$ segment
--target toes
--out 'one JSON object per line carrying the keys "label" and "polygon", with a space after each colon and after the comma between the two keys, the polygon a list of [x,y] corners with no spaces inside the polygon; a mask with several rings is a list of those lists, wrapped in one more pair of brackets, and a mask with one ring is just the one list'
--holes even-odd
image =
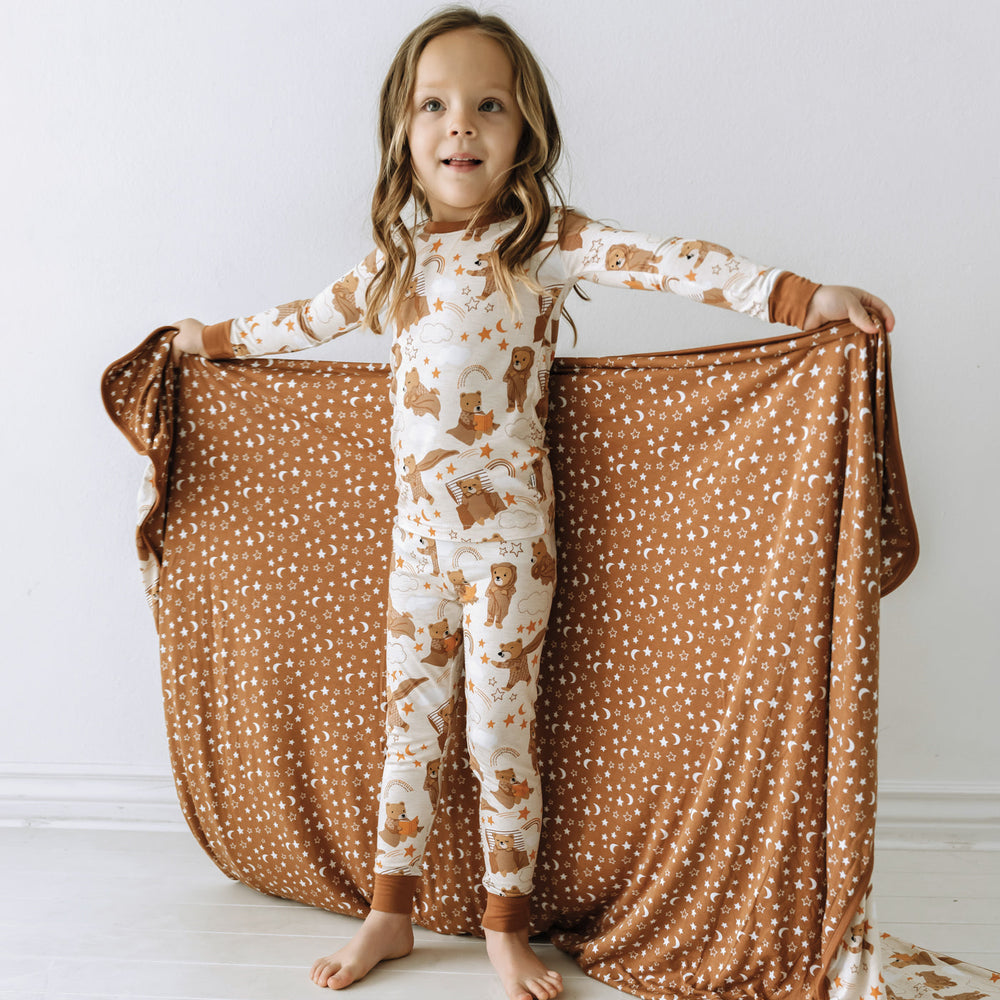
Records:
{"label": "toes", "polygon": [[526,986],[537,1000],[550,1000],[557,995],[555,990],[548,982],[542,979],[528,979],[525,983]]}

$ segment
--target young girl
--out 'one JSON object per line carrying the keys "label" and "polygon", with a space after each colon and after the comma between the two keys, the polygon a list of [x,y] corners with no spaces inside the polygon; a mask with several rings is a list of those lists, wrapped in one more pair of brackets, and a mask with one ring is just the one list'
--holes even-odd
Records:
{"label": "young girl", "polygon": [[[208,327],[192,319],[179,322],[173,349],[219,359],[305,349],[364,325],[378,333],[391,328],[392,449],[398,492],[387,608],[387,742],[374,852],[374,895],[369,915],[348,946],[314,963],[312,981],[337,990],[363,977],[377,962],[412,951],[411,912],[438,796],[439,766],[444,756],[456,698],[466,697],[469,758],[478,777],[486,905],[482,922],[490,958],[512,1000],[555,997],[563,989],[559,974],[546,968],[528,945],[529,904],[542,820],[534,712],[538,667],[556,579],[554,492],[545,439],[549,373],[565,298],[580,278],[623,287],[672,291],[714,305],[805,329],[843,318],[872,333],[871,309],[892,329],[893,314],[881,300],[857,289],[817,285],[790,273],[760,267],[714,243],[617,231],[566,208],[552,175],[560,154],[560,135],[542,72],[523,42],[502,19],[452,7],[429,18],[404,39],[382,88],[380,110],[381,165],[371,209],[376,248],[363,262],[316,296]],[[411,228],[402,219],[414,202],[419,217]]]}

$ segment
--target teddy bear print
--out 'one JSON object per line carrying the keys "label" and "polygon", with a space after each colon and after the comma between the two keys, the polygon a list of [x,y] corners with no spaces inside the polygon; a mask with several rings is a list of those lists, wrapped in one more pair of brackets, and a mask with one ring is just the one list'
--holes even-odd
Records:
{"label": "teddy bear print", "polygon": [[401,802],[395,803],[386,803],[386,823],[384,829],[379,831],[379,835],[392,847],[398,846],[400,842],[415,836],[424,829],[418,823],[418,818],[409,819],[405,812],[405,803]]}
{"label": "teddy bear print", "polygon": [[541,388],[539,401],[536,404],[535,410],[537,418],[541,423],[545,423],[547,418],[549,401],[549,391],[548,387],[549,377],[548,371],[543,368],[538,372],[538,376]]}
{"label": "teddy bear print", "polygon": [[421,473],[430,469],[444,458],[458,454],[458,450],[436,449],[429,453],[418,463],[415,455],[411,454],[403,457],[403,464],[405,471],[400,477],[405,484],[409,486],[415,503],[422,499],[433,503],[433,498],[423,483]]}
{"label": "teddy bear print", "polygon": [[422,384],[418,369],[412,368],[405,373],[404,380],[404,390],[403,405],[409,408],[417,415],[431,415],[436,419],[440,419],[440,391],[437,387],[427,388]]}
{"label": "teddy bear print", "polygon": [[[535,321],[533,342],[545,342],[545,333],[549,326],[549,321],[557,300],[554,294],[559,289],[555,289],[538,296],[539,311]],[[554,343],[557,338],[558,317],[552,321],[552,335],[550,341]]]}
{"label": "teddy bear print", "polygon": [[732,251],[725,247],[714,243],[698,240],[684,242],[680,247],[679,256],[684,257],[689,260],[693,257],[698,256],[693,265],[694,269],[700,267],[704,262],[708,253],[712,251],[719,253],[729,259],[733,257]]}
{"label": "teddy bear print", "polygon": [[556,578],[556,567],[555,560],[548,550],[544,539],[538,539],[532,543],[532,563],[531,574],[532,578],[547,586],[553,583]]}
{"label": "teddy bear print", "polygon": [[308,309],[310,305],[310,300],[302,299],[283,304],[277,307],[277,314],[273,323],[277,325],[283,323],[286,318],[293,314],[296,316],[296,320],[301,329],[310,337],[315,339],[315,334],[308,319]]}
{"label": "teddy bear print", "polygon": [[358,274],[352,273],[332,286],[333,297],[335,307],[344,318],[346,325],[351,325],[361,318],[361,311],[356,304],[355,296],[359,283]]}
{"label": "teddy bear print", "polygon": [[479,299],[485,299],[492,295],[497,289],[495,269],[499,263],[499,253],[491,250],[478,255],[474,265],[480,270],[467,270],[465,274],[475,277],[484,277],[484,290],[479,294]]}
{"label": "teddy bear print", "polygon": [[431,650],[421,662],[437,667],[445,666],[456,654],[463,641],[462,629],[460,627],[454,634],[449,631],[447,620],[443,619],[428,626],[431,637]]}
{"label": "teddy bear print", "polygon": [[423,790],[428,792],[432,812],[436,810],[436,806],[439,792],[439,775],[441,758],[438,758],[427,763]]}
{"label": "teddy bear print", "polygon": [[732,309],[732,304],[725,298],[723,290],[718,288],[711,288],[704,291],[702,298],[703,303],[729,309]]}
{"label": "teddy bear print", "polygon": [[544,483],[544,463],[540,457],[532,461],[531,470],[530,485],[539,493],[539,500],[546,500],[547,494]]}
{"label": "teddy bear print", "polygon": [[454,712],[454,697],[450,698],[426,717],[438,735],[439,751],[443,754],[450,730]]}
{"label": "teddy bear print", "polygon": [[514,768],[495,770],[498,787],[493,793],[494,797],[508,810],[513,808],[519,802],[528,798],[532,792],[526,778],[519,782],[514,781]]}
{"label": "teddy bear print", "polygon": [[509,611],[511,599],[515,594],[517,570],[514,564],[506,562],[491,565],[491,578],[487,590],[487,616],[485,622],[486,626],[495,625],[502,628],[503,622]]}
{"label": "teddy bear print", "polygon": [[421,544],[416,547],[416,551],[428,558],[431,564],[431,570],[434,575],[439,575],[439,567],[436,541],[432,538],[426,538],[421,536],[419,540]]}
{"label": "teddy bear print", "polygon": [[429,678],[408,678],[392,691],[388,700],[387,715],[387,725],[392,728],[409,729],[409,725],[401,715],[398,705],[407,694],[420,684],[424,682]]}
{"label": "teddy bear print", "polygon": [[447,577],[458,595],[458,600],[464,604],[475,602],[477,596],[476,591],[476,586],[468,583],[462,570],[454,570],[446,572]]}
{"label": "teddy bear print", "polygon": [[655,265],[661,261],[662,257],[649,250],[641,249],[634,244],[615,244],[608,249],[606,256],[606,269],[611,270],[621,270],[660,273]]}
{"label": "teddy bear print", "polygon": [[502,380],[507,384],[507,412],[511,412],[516,408],[519,412],[523,412],[527,393],[527,384],[530,378],[532,365],[534,361],[535,354],[532,348],[526,347],[516,347],[512,349],[510,362]]}
{"label": "teddy bear print", "polygon": [[389,633],[395,636],[407,636],[411,639],[415,637],[415,628],[412,613],[408,612],[398,612],[389,600],[387,607],[387,629]]}
{"label": "teddy bear print", "polygon": [[474,524],[481,525],[507,507],[496,491],[485,486],[480,475],[473,475],[457,481],[457,487],[462,499],[456,509],[464,529],[468,529]]}
{"label": "teddy bear print", "polygon": [[503,875],[515,875],[528,865],[528,857],[526,851],[517,843],[521,839],[516,832],[506,833],[496,832],[492,834],[489,855],[489,860],[492,873]]}
{"label": "teddy bear print", "polygon": [[540,646],[545,634],[544,628],[532,641],[527,647],[520,638],[500,645],[500,655],[507,658],[492,661],[497,668],[505,668],[509,670],[508,682],[503,690],[509,691],[519,682],[529,683],[531,678],[528,659],[528,655]]}
{"label": "teddy bear print", "polygon": [[475,242],[480,242],[484,234],[489,228],[491,224],[482,224],[470,230],[466,230],[461,237],[462,242],[472,241]]}
{"label": "teddy bear print", "polygon": [[475,392],[460,392],[460,415],[456,426],[447,432],[467,445],[471,445],[486,434],[491,434],[500,427],[494,422],[492,410],[485,414],[482,409],[482,394],[480,390]]}
{"label": "teddy bear print", "polygon": [[410,281],[406,294],[401,301],[395,317],[397,329],[401,333],[430,314],[425,294],[424,279],[422,273]]}

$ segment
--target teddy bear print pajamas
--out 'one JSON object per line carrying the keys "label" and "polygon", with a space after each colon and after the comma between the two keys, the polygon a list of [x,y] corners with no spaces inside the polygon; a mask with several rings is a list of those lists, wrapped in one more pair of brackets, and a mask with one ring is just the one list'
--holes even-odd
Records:
{"label": "teddy bear print pajamas", "polygon": [[[469,758],[480,782],[480,825],[487,896],[483,927],[504,930],[525,928],[542,824],[534,707],[539,665],[557,576],[554,491],[544,432],[549,403],[548,382],[563,301],[580,278],[627,288],[670,291],[710,304],[801,327],[814,284],[789,272],[762,268],[716,244],[678,238],[666,240],[603,225],[571,211],[555,213],[528,269],[541,291],[517,283],[518,312],[511,310],[496,280],[497,245],[518,220],[485,218],[471,231],[462,223],[425,222],[414,231],[417,268],[394,323],[390,365],[391,443],[397,490],[386,620],[386,750],[374,858],[374,909],[410,913],[437,801],[440,773],[456,699],[465,697]],[[218,359],[304,350],[362,325],[367,287],[382,263],[375,250],[362,263],[318,295],[205,328],[205,352]]]}

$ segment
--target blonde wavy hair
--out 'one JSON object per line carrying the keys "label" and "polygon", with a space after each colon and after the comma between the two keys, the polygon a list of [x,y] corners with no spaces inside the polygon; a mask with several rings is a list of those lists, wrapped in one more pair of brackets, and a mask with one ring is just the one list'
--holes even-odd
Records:
{"label": "blonde wavy hair", "polygon": [[479,218],[496,214],[504,217],[521,216],[519,222],[496,246],[499,262],[495,269],[496,281],[514,313],[519,313],[514,291],[519,280],[539,294],[543,291],[525,266],[537,250],[550,221],[553,198],[557,206],[566,211],[565,201],[554,174],[563,146],[553,106],[541,67],[525,43],[505,21],[494,15],[483,15],[466,6],[451,6],[438,11],[415,28],[400,45],[381,88],[379,110],[380,165],[371,210],[374,239],[385,260],[366,291],[366,325],[376,333],[382,333],[380,315],[385,309],[390,319],[395,316],[412,283],[415,269],[415,245],[402,216],[414,201],[418,212],[429,218],[430,206],[413,168],[406,132],[419,57],[430,40],[457,29],[473,28],[499,43],[507,54],[514,72],[514,94],[525,124],[512,167],[501,189],[468,220],[471,229]]}

